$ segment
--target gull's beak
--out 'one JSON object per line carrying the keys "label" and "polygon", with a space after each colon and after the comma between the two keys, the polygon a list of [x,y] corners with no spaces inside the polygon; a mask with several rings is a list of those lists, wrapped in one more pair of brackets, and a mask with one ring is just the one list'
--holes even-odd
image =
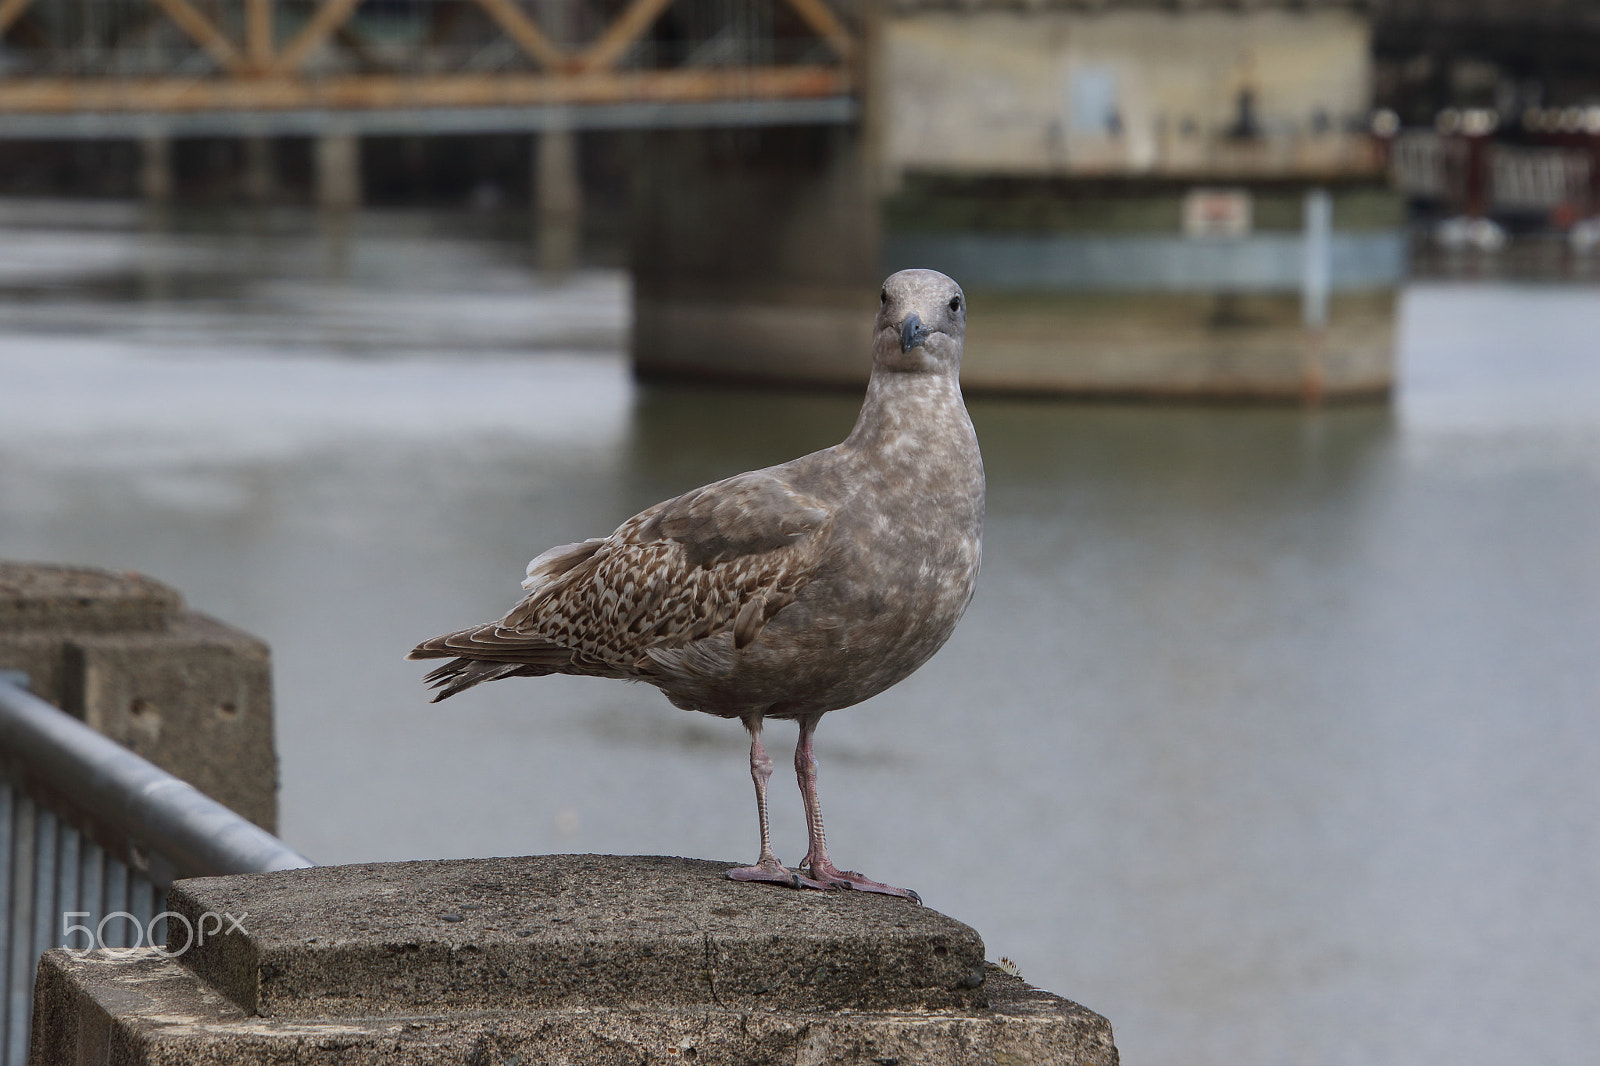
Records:
{"label": "gull's beak", "polygon": [[912,313],[906,318],[901,327],[900,334],[900,341],[902,352],[907,353],[920,345],[933,330],[923,325],[918,314]]}

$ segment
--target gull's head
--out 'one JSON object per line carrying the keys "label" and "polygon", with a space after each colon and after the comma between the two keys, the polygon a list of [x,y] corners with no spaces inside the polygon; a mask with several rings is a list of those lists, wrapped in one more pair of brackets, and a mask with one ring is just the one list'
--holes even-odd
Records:
{"label": "gull's head", "polygon": [[897,372],[957,374],[960,368],[966,319],[966,299],[959,285],[947,276],[931,269],[911,269],[894,273],[884,282],[880,296],[880,307],[874,329],[874,368]]}

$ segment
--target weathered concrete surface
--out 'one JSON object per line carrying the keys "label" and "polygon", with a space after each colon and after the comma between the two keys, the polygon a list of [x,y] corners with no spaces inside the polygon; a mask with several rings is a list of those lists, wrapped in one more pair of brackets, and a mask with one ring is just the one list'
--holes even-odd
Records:
{"label": "weathered concrete surface", "polygon": [[0,668],[26,671],[32,691],[271,832],[276,826],[276,758],[273,738],[270,652],[265,644],[250,635],[186,607],[179,592],[144,575],[48,564],[0,562]]}
{"label": "weathered concrete surface", "polygon": [[1312,174],[1379,170],[1371,142],[1360,131],[1371,104],[1370,15],[1354,2],[1153,5],[1148,3],[1046,4],[980,3],[895,5],[880,31],[881,48],[873,57],[887,86],[885,164],[889,169],[998,174],[1040,173],[1101,175]]}
{"label": "weathered concrete surface", "polygon": [[67,630],[78,632],[162,631],[183,608],[182,598],[175,590],[141,574],[45,564],[0,562],[0,631]]}
{"label": "weathered concrete surface", "polygon": [[[727,1009],[879,1009],[982,1006],[983,943],[973,930],[936,912],[890,897],[848,892],[754,891],[723,876],[735,864],[678,858],[579,855],[436,861],[320,868],[276,874],[195,879],[176,883],[169,895],[170,907],[196,924],[205,912],[243,914],[247,933],[216,937],[184,954],[182,959],[244,1009],[272,1017],[364,1015],[399,1011],[718,1005]],[[171,936],[182,946],[182,925]]]}
{"label": "weathered concrete surface", "polygon": [[705,377],[719,380],[865,382],[880,274],[879,209],[868,170],[871,136],[859,130],[794,127],[733,132],[701,130],[653,131],[640,137],[630,255],[634,287],[633,365],[646,378]]}
{"label": "weathered concrete surface", "polygon": [[1117,1066],[1117,1051],[1106,1019],[983,964],[981,939],[963,924],[900,899],[848,892],[820,893],[730,882],[722,876],[729,863],[660,857],[547,856],[353,866],[179,882],[173,908],[186,915],[231,912],[247,929],[184,948],[182,922],[172,922],[171,959],[148,949],[119,957],[105,950],[77,958],[58,950],[43,957],[36,986],[32,1066],[62,1063],[192,1064],[385,1063],[583,1063],[589,1066],[674,1061],[705,1063],[1051,1063],[1066,1066]]}
{"label": "weathered concrete surface", "polygon": [[143,948],[127,959],[110,960],[103,951],[78,960],[57,949],[42,958],[35,1002],[35,1041],[29,1066],[56,1066],[63,1063],[115,1063],[121,1066],[282,1066],[316,1064],[409,1066],[428,1063],[509,1064],[571,1063],[586,1066],[637,1066],[642,1063],[692,1062],[702,1066],[751,1066],[836,1063],[845,1066],[942,1066],[948,1064],[1118,1066],[1109,1022],[1075,1003],[1036,989],[991,967],[987,971],[990,1006],[982,1010],[836,1012],[744,1011],[702,1006],[638,1011],[605,1008],[437,1013],[326,1019],[251,1018],[180,965]]}

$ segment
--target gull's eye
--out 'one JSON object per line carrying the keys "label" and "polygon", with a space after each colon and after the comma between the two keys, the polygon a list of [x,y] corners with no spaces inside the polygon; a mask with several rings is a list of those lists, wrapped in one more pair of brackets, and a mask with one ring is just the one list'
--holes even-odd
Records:
{"label": "gull's eye", "polygon": [[880,292],[880,305],[886,305],[887,301],[887,293],[886,288]]}
{"label": "gull's eye", "polygon": [[949,308],[952,313],[958,312],[960,308],[961,302],[960,297],[958,296],[952,298],[949,302]]}

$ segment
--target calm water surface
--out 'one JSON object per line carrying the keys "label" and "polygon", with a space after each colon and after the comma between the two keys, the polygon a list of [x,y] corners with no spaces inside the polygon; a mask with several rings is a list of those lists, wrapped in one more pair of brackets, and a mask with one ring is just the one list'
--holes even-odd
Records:
{"label": "calm water surface", "polygon": [[[902,686],[825,722],[817,742],[835,857],[972,924],[1030,979],[1109,1015],[1127,1063],[1159,1066],[1594,1063],[1600,1033],[1600,301],[1593,287],[1422,285],[1406,293],[1401,330],[1403,382],[1395,403],[1315,412],[972,401],[991,479],[984,574],[971,611],[945,652]],[[551,544],[592,536],[669,493],[838,441],[854,418],[856,397],[635,387],[621,355],[628,323],[626,277],[590,271],[553,286],[528,271],[526,249],[467,217],[370,215],[333,234],[296,217],[187,219],[154,230],[126,205],[0,204],[0,555],[142,569],[181,588],[194,605],[268,638],[276,655],[283,835],[320,862],[575,851],[753,858],[756,827],[739,727],[676,710],[651,689],[564,677],[496,684],[433,708],[403,654],[419,637],[497,615],[515,600],[524,560]],[[796,861],[805,847],[798,796],[775,778],[778,853]]]}

